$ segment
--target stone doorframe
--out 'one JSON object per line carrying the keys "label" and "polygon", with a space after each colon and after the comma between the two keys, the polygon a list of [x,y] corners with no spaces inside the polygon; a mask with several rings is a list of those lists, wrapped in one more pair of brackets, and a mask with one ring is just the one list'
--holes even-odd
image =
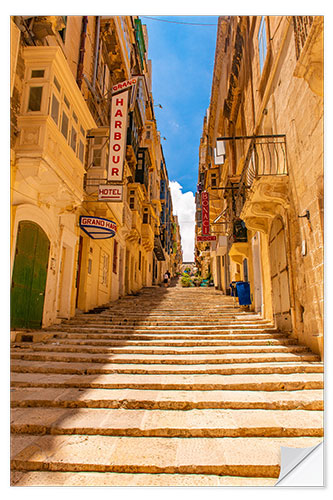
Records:
{"label": "stone doorframe", "polygon": [[[270,268],[269,245],[269,236],[273,221],[276,217],[280,217],[283,223],[285,235],[286,255],[288,266],[290,297],[291,321],[291,329],[295,322],[295,309],[293,287],[293,281],[291,263],[288,213],[290,208],[289,196],[288,192],[289,184],[288,176],[266,176],[255,179],[241,212],[240,216],[245,223],[248,230],[255,232],[260,231],[263,235],[263,243],[266,247],[267,260]],[[264,294],[266,298],[270,297],[270,304],[266,304],[265,310],[268,315],[268,319],[274,319],[273,303],[272,296],[271,269],[263,269],[263,288],[266,290]]]}

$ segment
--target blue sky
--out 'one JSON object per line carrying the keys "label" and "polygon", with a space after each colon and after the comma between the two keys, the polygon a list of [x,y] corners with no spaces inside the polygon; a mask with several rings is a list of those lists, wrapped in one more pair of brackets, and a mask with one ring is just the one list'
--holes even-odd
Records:
{"label": "blue sky", "polygon": [[163,109],[155,107],[157,125],[162,137],[166,137],[166,141],[162,140],[162,144],[170,180],[179,182],[184,191],[195,191],[197,182],[199,144],[202,131],[203,118],[209,105],[213,70],[217,27],[217,17],[209,16],[149,16],[158,19],[188,23],[215,24],[211,26],[199,26],[164,22],[150,19],[145,16],[140,16],[142,23],[147,26],[149,43],[148,50],[148,56],[152,61],[153,95],[155,104],[161,104]]}
{"label": "blue sky", "polygon": [[[217,29],[217,16],[152,16],[155,20],[140,16],[148,31],[148,58],[152,60],[152,76],[153,96],[155,105],[161,104],[163,108],[155,107],[155,112],[158,129],[166,140],[161,141],[167,166],[173,203],[173,211],[179,218],[184,261],[194,261],[195,215],[194,194],[196,190],[198,175],[199,147],[204,116],[209,105],[213,72]],[[177,23],[202,23],[206,26]]]}

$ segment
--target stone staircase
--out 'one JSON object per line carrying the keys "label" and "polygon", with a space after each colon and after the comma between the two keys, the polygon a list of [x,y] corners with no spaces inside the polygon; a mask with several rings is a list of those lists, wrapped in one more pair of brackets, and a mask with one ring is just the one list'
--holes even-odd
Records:
{"label": "stone staircase", "polygon": [[126,297],[110,305],[39,332],[17,332],[11,351],[11,422],[12,442],[11,449],[12,485],[27,486],[271,486],[276,483],[280,469],[280,447],[310,447],[323,440],[323,366],[319,358],[289,336],[280,332],[257,315],[238,307],[233,299],[208,288],[176,288],[146,288],[137,296]]}

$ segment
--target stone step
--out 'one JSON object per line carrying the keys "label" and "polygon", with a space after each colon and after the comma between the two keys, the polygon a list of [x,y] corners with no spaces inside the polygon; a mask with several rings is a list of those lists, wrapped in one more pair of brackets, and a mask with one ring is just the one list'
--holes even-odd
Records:
{"label": "stone step", "polygon": [[98,324],[118,323],[125,323],[138,325],[139,324],[157,324],[161,323],[165,324],[186,325],[192,324],[209,325],[228,323],[232,322],[234,324],[247,325],[256,324],[261,325],[274,326],[269,322],[258,321],[257,319],[244,319],[240,317],[217,318],[212,315],[205,317],[202,314],[195,319],[192,317],[185,319],[178,317],[171,318],[158,316],[154,317],[152,316],[148,317],[144,316],[140,320],[140,315],[135,315],[132,319],[130,315],[127,314],[121,317],[113,315],[101,317],[78,317],[62,322],[62,324],[77,324],[82,325],[94,323]]}
{"label": "stone step", "polygon": [[211,474],[258,477],[278,477],[280,470],[280,446],[297,448],[315,446],[321,442],[323,438],[311,437],[285,438],[182,438],[91,436],[51,436],[13,435],[11,465],[14,470],[60,471],[143,473],[202,474]]}
{"label": "stone step", "polygon": [[[108,326],[84,326],[80,327],[76,326],[53,327],[48,328],[46,332],[38,332],[46,334],[69,333],[105,334],[130,335],[136,333],[146,335],[153,335],[157,336],[161,335],[182,334],[190,335],[233,334],[269,334],[273,335],[281,333],[275,329],[261,328],[249,328],[245,329],[232,327],[230,328],[220,328],[204,329],[193,327],[191,329],[175,328],[164,328],[150,327],[150,328],[110,325]],[[32,336],[35,332],[29,332],[28,335]],[[25,332],[20,335],[25,335]]]}
{"label": "stone step", "polygon": [[73,329],[85,331],[87,329],[107,329],[111,331],[116,330],[123,331],[123,330],[156,331],[181,331],[185,332],[198,331],[207,331],[209,332],[217,330],[222,331],[226,330],[237,331],[250,331],[279,332],[273,327],[265,327],[255,324],[250,325],[238,324],[225,324],[217,323],[213,325],[209,325],[205,324],[201,326],[195,323],[186,326],[168,325],[163,325],[160,323],[156,325],[148,325],[144,326],[138,325],[129,325],[125,324],[121,325],[113,324],[112,323],[108,324],[103,323],[101,324],[86,324],[81,326],[76,324],[70,325],[55,325],[48,328],[49,331],[60,330],[70,331]]}
{"label": "stone step", "polygon": [[134,473],[130,474],[123,473],[91,472],[87,473],[81,472],[29,472],[13,471],[11,475],[11,486],[47,486],[45,487],[64,486],[94,487],[101,486],[146,487],[150,486],[167,487],[201,487],[224,486],[249,487],[264,486],[268,487],[276,485],[277,478],[259,478],[247,477],[189,474],[146,474]]}
{"label": "stone step", "polygon": [[[158,347],[210,347],[215,346],[219,347],[230,346],[284,346],[298,344],[295,339],[284,337],[277,339],[272,338],[264,339],[248,339],[248,338],[220,340],[205,339],[193,340],[178,339],[168,340],[156,338],[144,340],[134,339],[130,337],[123,339],[115,339],[111,336],[107,339],[98,339],[94,338],[84,339],[79,339],[70,335],[66,337],[56,337],[60,345],[85,346],[117,347],[124,346],[128,347],[132,346],[137,347],[141,347],[145,346],[149,347],[153,346]],[[43,345],[54,345],[54,338],[49,340],[44,340]],[[20,348],[22,344],[18,342],[14,345]]]}
{"label": "stone step", "polygon": [[[280,340],[292,338],[283,333],[255,333],[255,334],[244,332],[246,333],[237,334],[229,333],[224,335],[218,334],[203,334],[205,335],[197,334],[172,334],[166,335],[158,334],[160,335],[148,334],[138,334],[134,332],[130,334],[118,334],[112,333],[108,334],[98,333],[54,333],[51,338],[58,339],[63,339],[102,340],[120,340],[124,341],[131,340],[146,341],[185,340],[190,341],[194,340],[198,341],[223,340]],[[19,343],[20,341],[15,342]]]}
{"label": "stone step", "polygon": [[15,434],[35,434],[70,435],[74,434],[116,436],[169,437],[216,437],[280,437],[323,436],[323,411],[287,410],[192,410],[181,412],[174,410],[143,410],[107,409],[17,408],[11,410],[11,432]]}
{"label": "stone step", "polygon": [[11,391],[11,404],[12,408],[39,407],[66,408],[105,408],[179,410],[202,409],[249,409],[282,410],[305,410],[318,411],[323,410],[323,390],[281,391],[266,392],[260,391],[221,391],[217,390],[209,391],[152,390],[120,389],[103,389],[55,388],[51,387],[45,388],[23,388],[13,387]]}
{"label": "stone step", "polygon": [[43,362],[50,361],[92,363],[90,362],[106,364],[110,362],[118,364],[166,364],[179,365],[208,364],[259,363],[286,362],[290,361],[295,362],[320,362],[319,356],[312,353],[292,353],[288,352],[280,353],[265,353],[241,354],[227,354],[221,355],[210,354],[202,355],[198,354],[171,356],[163,354],[155,355],[136,354],[135,356],[126,354],[113,354],[112,357],[91,353],[86,354],[74,352],[69,353],[53,352],[41,352],[14,349],[11,354],[11,359],[18,359]]}
{"label": "stone step", "polygon": [[318,373],[286,374],[268,374],[226,375],[198,374],[184,375],[176,374],[160,375],[140,374],[136,375],[130,374],[120,374],[84,375],[59,374],[19,373],[14,372],[11,376],[11,387],[57,387],[86,389],[91,388],[112,389],[121,388],[125,389],[129,387],[144,390],[203,390],[239,390],[245,391],[254,390],[269,391],[319,389],[323,389],[323,375]]}
{"label": "stone step", "polygon": [[222,348],[214,347],[196,346],[189,349],[186,347],[178,346],[167,348],[158,347],[154,348],[146,346],[135,346],[131,347],[126,344],[119,347],[99,347],[82,345],[78,344],[72,345],[70,344],[66,345],[59,342],[55,342],[48,344],[42,344],[38,343],[28,344],[22,343],[17,345],[12,349],[15,353],[16,350],[31,352],[60,352],[64,353],[69,352],[75,352],[80,353],[88,352],[92,354],[113,354],[148,355],[171,355],[175,356],[182,355],[210,355],[237,354],[282,353],[286,352],[291,353],[301,353],[310,352],[306,346],[298,345],[290,345],[286,346],[280,345],[269,345],[259,346],[253,345],[233,346],[227,345]]}
{"label": "stone step", "polygon": [[322,363],[297,363],[293,362],[285,363],[272,363],[267,365],[263,363],[241,364],[185,365],[168,365],[144,364],[140,365],[130,364],[121,364],[109,363],[99,366],[96,363],[54,362],[47,361],[42,364],[38,361],[13,360],[11,363],[11,371],[23,373],[61,373],[84,374],[121,373],[146,374],[190,374],[219,374],[230,375],[234,374],[277,373],[323,373],[323,367]]}

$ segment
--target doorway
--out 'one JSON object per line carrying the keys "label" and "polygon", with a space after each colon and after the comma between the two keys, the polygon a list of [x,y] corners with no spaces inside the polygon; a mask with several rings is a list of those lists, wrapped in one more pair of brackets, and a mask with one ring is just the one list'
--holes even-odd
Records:
{"label": "doorway", "polygon": [[29,221],[21,221],[18,227],[17,238],[11,288],[11,329],[19,328],[36,329],[41,328],[42,324],[49,256],[50,244],[48,237],[38,224]]}
{"label": "doorway", "polygon": [[270,233],[269,243],[269,247],[271,271],[272,295],[274,319],[278,328],[284,331],[292,331],[291,311],[290,300],[289,281],[288,264],[285,239],[285,230],[282,218],[278,217],[273,221]]}
{"label": "doorway", "polygon": [[252,239],[252,251],[253,273],[254,303],[255,311],[262,314],[264,313],[263,308],[262,276],[261,265],[261,247],[260,234],[261,233],[257,232]]}

